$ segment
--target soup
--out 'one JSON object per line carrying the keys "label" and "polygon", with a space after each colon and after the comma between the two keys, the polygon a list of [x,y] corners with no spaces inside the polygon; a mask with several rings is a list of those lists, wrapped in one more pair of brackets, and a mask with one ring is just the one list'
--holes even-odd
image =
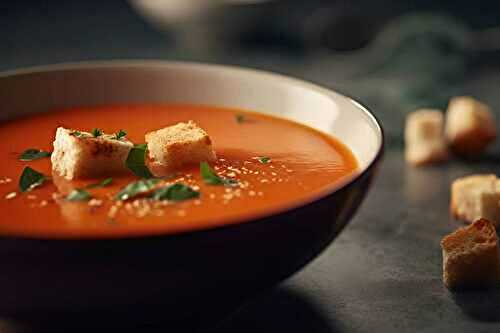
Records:
{"label": "soup", "polygon": [[[178,233],[243,222],[287,209],[314,199],[357,172],[357,161],[348,148],[336,139],[306,126],[288,120],[252,112],[212,107],[183,105],[128,105],[122,106],[86,107],[44,113],[0,123],[0,154],[5,162],[0,165],[0,209],[5,215],[0,221],[0,235],[12,235],[24,237],[59,238],[99,238]],[[186,166],[168,178],[160,179],[166,184],[182,183],[199,193],[198,197],[180,201],[157,201],[142,197],[124,201],[116,201],[116,194],[130,183],[138,181],[138,177],[131,173],[123,175],[110,175],[104,186],[91,186],[87,191],[93,199],[78,201],[65,200],[74,189],[81,189],[103,181],[105,178],[68,180],[52,173],[50,157],[29,161],[19,161],[19,154],[29,148],[37,148],[51,152],[56,128],[60,126],[88,131],[97,127],[108,133],[114,133],[121,129],[127,131],[127,138],[136,144],[143,143],[146,132],[188,120],[193,120],[209,134],[218,157],[210,166],[221,179],[232,180],[230,186],[218,186],[204,181],[198,164]],[[51,178],[29,192],[19,192],[18,180],[26,165]]]}

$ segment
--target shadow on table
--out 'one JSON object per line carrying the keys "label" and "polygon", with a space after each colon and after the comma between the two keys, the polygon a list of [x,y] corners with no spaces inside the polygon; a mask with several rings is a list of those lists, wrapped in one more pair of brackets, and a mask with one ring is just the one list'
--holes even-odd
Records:
{"label": "shadow on table", "polygon": [[[184,323],[180,325],[164,321],[166,314],[162,312],[160,307],[156,313],[148,317],[148,321],[137,321],[137,317],[123,316],[120,320],[104,321],[91,317],[83,320],[64,322],[64,318],[55,319],[63,325],[51,325],[43,328],[37,325],[28,326],[6,321],[0,321],[0,333],[61,333],[70,331],[74,333],[102,332],[117,332],[126,333],[130,332],[153,333],[183,333],[187,332],[206,333],[226,333],[233,332],[244,333],[249,332],[272,333],[285,331],[289,333],[299,332],[318,333],[331,333],[340,331],[331,325],[330,321],[303,295],[296,291],[286,288],[277,288],[261,296],[245,305],[223,320],[211,318],[214,321]],[[195,328],[200,325],[203,329]]]}
{"label": "shadow on table", "polygon": [[256,300],[244,306],[220,324],[217,328],[209,333],[226,333],[233,332],[244,333],[249,332],[269,333],[282,332],[293,333],[297,332],[320,333],[328,333],[339,332],[340,330],[332,325],[331,320],[325,317],[317,307],[298,291],[287,288],[278,288],[273,291],[260,297]]}
{"label": "shadow on table", "polygon": [[486,292],[482,291],[468,291],[453,293],[452,297],[457,305],[462,309],[464,313],[474,320],[486,322],[500,322],[500,290],[497,289]]}

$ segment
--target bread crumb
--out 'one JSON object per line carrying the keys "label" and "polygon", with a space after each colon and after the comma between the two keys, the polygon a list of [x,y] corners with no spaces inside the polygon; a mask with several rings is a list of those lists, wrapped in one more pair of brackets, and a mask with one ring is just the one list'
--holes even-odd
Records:
{"label": "bread crumb", "polygon": [[448,142],[453,151],[459,154],[471,156],[476,155],[484,151],[488,145],[494,141],[496,137],[495,117],[487,105],[469,96],[454,97],[450,101],[446,115],[446,124],[445,133]]}
{"label": "bread crumb", "polygon": [[495,227],[491,222],[485,219],[479,219],[469,226],[461,228],[443,238],[441,243],[443,258],[443,281],[446,286],[451,289],[489,287],[498,284],[499,280],[499,252]]}
{"label": "bread crumb", "polygon": [[494,174],[477,174],[456,179],[451,186],[451,190],[450,211],[453,217],[464,221],[470,223],[480,218],[485,218],[496,225],[500,225],[500,182]]}
{"label": "bread crumb", "polygon": [[411,113],[406,117],[405,134],[405,159],[408,164],[415,166],[421,166],[446,161],[449,157],[447,145],[444,134],[444,116],[442,112],[438,110],[428,109],[422,109]]}
{"label": "bread crumb", "polygon": [[216,156],[212,146],[212,142],[208,134],[193,121],[185,123],[180,123],[147,133],[145,136],[145,140],[148,146],[148,154],[147,164],[153,174],[157,176],[164,176],[170,174],[177,169],[185,165],[203,162],[212,162],[216,160]]}
{"label": "bread crumb", "polygon": [[80,134],[76,136],[74,130],[59,127],[56,131],[56,136],[53,144],[54,150],[51,156],[52,167],[55,172],[69,180],[79,178],[107,175],[113,175],[120,172],[127,172],[125,161],[130,150],[133,146],[132,142],[125,139],[118,140],[114,139],[114,135],[104,134],[98,137],[93,137],[92,133],[84,132],[79,132]]}

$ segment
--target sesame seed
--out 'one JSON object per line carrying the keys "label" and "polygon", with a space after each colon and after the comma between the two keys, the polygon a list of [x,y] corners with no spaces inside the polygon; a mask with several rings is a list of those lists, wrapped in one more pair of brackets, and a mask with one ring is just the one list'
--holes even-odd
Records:
{"label": "sesame seed", "polygon": [[186,211],[184,210],[178,210],[177,213],[178,216],[182,217],[186,216]]}
{"label": "sesame seed", "polygon": [[133,207],[131,203],[127,203],[126,205],[125,203],[125,209],[126,209],[128,213],[133,213]]}
{"label": "sesame seed", "polygon": [[48,202],[47,200],[42,200],[40,203],[40,207],[42,207],[47,206]]}
{"label": "sesame seed", "polygon": [[94,199],[91,199],[88,203],[89,206],[101,206],[103,202],[103,201],[98,199],[92,198]]}
{"label": "sesame seed", "polygon": [[261,179],[260,182],[263,183],[267,183],[270,181],[267,179]]}
{"label": "sesame seed", "polygon": [[111,207],[108,212],[108,217],[111,219],[113,219],[116,215],[118,211],[119,208],[115,205],[111,206]]}
{"label": "sesame seed", "polygon": [[10,192],[12,193],[8,193],[5,197],[5,199],[9,200],[14,198],[18,195],[17,194],[16,192]]}
{"label": "sesame seed", "polygon": [[0,179],[0,184],[4,184],[12,182],[12,179],[7,177],[3,177],[5,178]]}
{"label": "sesame seed", "polygon": [[255,196],[256,194],[256,192],[252,190],[248,192],[249,196]]}
{"label": "sesame seed", "polygon": [[32,200],[34,200],[38,197],[35,195],[29,194],[31,195],[27,195],[27,199]]}
{"label": "sesame seed", "polygon": [[152,212],[153,215],[158,216],[162,216],[164,215],[164,211],[161,209],[154,209]]}

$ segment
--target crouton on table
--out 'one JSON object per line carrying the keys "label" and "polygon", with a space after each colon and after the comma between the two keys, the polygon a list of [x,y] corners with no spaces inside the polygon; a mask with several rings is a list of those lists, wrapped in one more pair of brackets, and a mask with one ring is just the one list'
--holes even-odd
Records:
{"label": "crouton on table", "polygon": [[496,226],[500,226],[500,182],[495,175],[488,174],[482,175],[473,175],[457,179],[452,183],[451,190],[451,197],[450,210],[452,215],[456,218],[470,223],[480,218],[485,218],[492,222]]}
{"label": "crouton on table", "polygon": [[125,138],[118,138],[114,135],[104,134],[100,132],[96,134],[59,127],[56,132],[56,137],[53,144],[54,148],[51,158],[53,171],[67,179],[84,178],[88,178],[102,176],[110,176],[126,171],[125,161],[133,144]]}
{"label": "crouton on table", "polygon": [[496,129],[494,116],[487,105],[471,97],[462,96],[464,97],[456,97],[451,99],[448,108],[446,115],[446,119],[445,134],[449,145],[456,153],[469,156],[481,153],[496,137]]}
{"label": "crouton on table", "polygon": [[208,134],[193,121],[185,123],[181,123],[148,133],[146,134],[145,139],[147,144],[148,152],[147,164],[151,172],[156,176],[165,176],[186,165],[192,164],[196,164],[203,161],[210,162],[216,160],[216,155],[212,147],[212,142]]}
{"label": "crouton on table", "polygon": [[448,159],[449,156],[446,141],[444,135],[444,117],[442,112],[438,110],[424,109],[409,114],[406,119],[405,136],[405,158],[408,163],[415,166],[419,166],[443,161]]}
{"label": "crouton on table", "polygon": [[497,284],[499,280],[499,255],[496,232],[495,228],[491,222],[485,219],[479,219],[469,226],[461,228],[443,238],[441,242],[443,257],[443,282],[449,289],[470,288],[478,288],[492,286]]}

